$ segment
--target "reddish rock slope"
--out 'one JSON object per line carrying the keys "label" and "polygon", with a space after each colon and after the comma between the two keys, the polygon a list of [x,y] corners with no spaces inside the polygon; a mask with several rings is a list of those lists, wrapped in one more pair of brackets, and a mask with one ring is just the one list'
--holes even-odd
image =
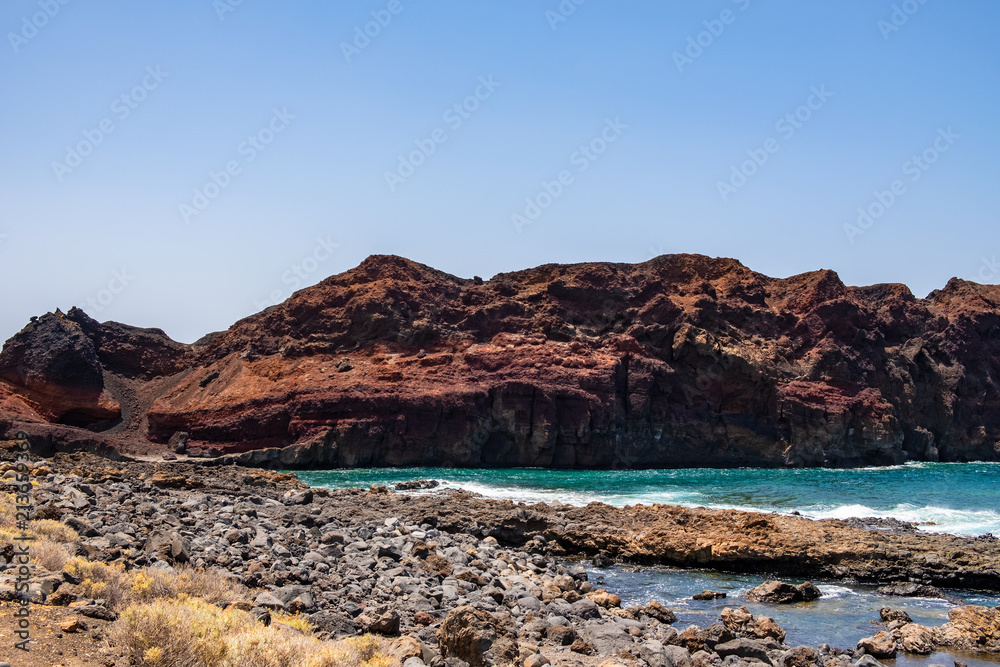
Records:
{"label": "reddish rock slope", "polygon": [[176,344],[161,332],[93,321],[80,310],[41,316],[7,342],[0,356],[0,429],[28,431],[39,448],[161,448],[177,432],[189,433],[191,445],[241,454],[246,462],[291,466],[425,465],[603,467],[696,466],[845,466],[891,464],[907,460],[1000,460],[1000,287],[953,280],[924,299],[916,299],[904,285],[846,286],[829,270],[777,280],[751,271],[735,260],[671,254],[640,264],[547,265],[483,280],[461,279],[399,257],[375,256],[193,345]]}

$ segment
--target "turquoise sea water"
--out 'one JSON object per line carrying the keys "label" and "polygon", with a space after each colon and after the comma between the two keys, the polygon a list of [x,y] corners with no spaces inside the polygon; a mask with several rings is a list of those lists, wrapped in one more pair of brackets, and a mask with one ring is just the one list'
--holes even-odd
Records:
{"label": "turquoise sea water", "polygon": [[[575,471],[532,469],[364,469],[297,472],[306,484],[333,488],[383,486],[416,479],[435,479],[444,487],[468,489],[490,497],[531,503],[557,501],[579,506],[596,500],[617,506],[659,503],[801,514],[812,518],[889,517],[920,523],[920,530],[975,535],[993,532],[1000,537],[1000,463],[946,464],[914,463],[891,467],[855,469],[701,469],[621,471]],[[679,629],[692,623],[704,626],[718,619],[722,607],[746,604],[756,614],[772,616],[787,632],[788,644],[828,645],[852,649],[858,640],[879,630],[873,623],[881,606],[905,609],[918,622],[933,626],[945,623],[952,601],[879,596],[872,587],[817,581],[825,596],[812,603],[778,606],[747,603],[741,596],[765,577],[694,570],[614,566],[590,571],[592,581],[623,597],[624,605],[641,604],[655,598],[677,612]],[[926,667],[932,663],[950,665],[953,659],[963,660],[971,667],[995,667],[1000,660],[986,656],[937,654],[927,657],[900,655],[895,667]],[[1000,594],[947,590],[955,603],[1000,606]],[[697,603],[690,595],[707,588],[728,592],[729,598]]]}
{"label": "turquoise sea water", "polygon": [[616,471],[578,471],[531,469],[449,469],[431,468],[338,470],[299,472],[300,479],[314,486],[345,487],[377,484],[389,486],[400,481],[422,478],[439,480],[446,487],[460,487],[492,497],[531,503],[557,501],[579,506],[596,500],[617,506],[657,503],[789,513],[794,511],[811,518],[892,517],[921,524],[921,530],[969,535],[993,532],[1000,537],[1000,463],[941,464],[937,463],[912,463],[893,467],[852,469],[700,469]]}

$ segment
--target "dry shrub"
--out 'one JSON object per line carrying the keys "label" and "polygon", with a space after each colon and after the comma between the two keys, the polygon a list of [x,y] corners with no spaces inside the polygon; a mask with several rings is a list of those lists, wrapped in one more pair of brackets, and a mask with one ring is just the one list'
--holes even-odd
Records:
{"label": "dry shrub", "polygon": [[294,614],[276,610],[271,612],[271,619],[272,623],[280,624],[288,627],[308,636],[312,634],[314,628],[312,624],[298,613]]}
{"label": "dry shrub", "polygon": [[109,608],[117,611],[131,604],[147,602],[166,598],[197,597],[214,604],[227,603],[247,595],[247,589],[236,579],[225,571],[203,571],[188,567],[183,567],[173,571],[156,568],[147,568],[126,572],[122,566],[77,558],[72,558],[63,566],[65,570],[81,578],[80,595],[92,598],[103,598]]}
{"label": "dry shrub", "polygon": [[15,543],[14,538],[26,535],[32,540],[50,540],[56,542],[70,542],[79,539],[78,534],[68,526],[60,522],[49,519],[36,519],[27,521],[26,528],[23,521],[18,521],[17,514],[17,494],[7,493],[0,496],[0,546],[5,546]]}
{"label": "dry shrub", "polygon": [[217,570],[205,571],[187,567],[182,567],[173,572],[156,568],[145,568],[130,574],[130,589],[129,602],[146,602],[163,598],[174,598],[184,596],[200,598],[213,604],[223,604],[246,596],[247,590],[238,579],[226,572]]}
{"label": "dry shrub", "polygon": [[43,519],[39,520],[31,520],[28,525],[28,532],[37,539],[46,539],[55,542],[65,543],[77,540],[79,536],[77,532],[68,526],[60,522],[49,519]]}
{"label": "dry shrub", "polygon": [[49,519],[38,519],[25,522],[17,520],[16,494],[7,493],[0,496],[0,550],[27,546],[30,554],[35,565],[49,571],[59,571],[70,556],[60,545],[79,539],[79,535],[70,527],[60,522]]}
{"label": "dry shrub", "polygon": [[200,599],[184,596],[174,600],[159,599],[149,603],[129,606],[112,627],[109,634],[112,644],[125,648],[130,658],[140,667],[184,666],[189,667],[387,667],[394,662],[379,651],[379,642],[372,637],[338,642],[324,642],[283,625],[264,626],[246,612],[233,608],[221,609]]}
{"label": "dry shrub", "polygon": [[31,557],[37,566],[50,572],[57,572],[61,571],[69,560],[70,556],[61,543],[47,539],[31,543],[30,550]]}
{"label": "dry shrub", "polygon": [[104,599],[106,606],[116,611],[126,606],[131,594],[131,585],[130,576],[120,564],[107,564],[97,561],[91,561],[77,557],[69,560],[64,566],[65,571],[78,577],[82,580],[78,587],[78,591],[80,596],[96,599]]}

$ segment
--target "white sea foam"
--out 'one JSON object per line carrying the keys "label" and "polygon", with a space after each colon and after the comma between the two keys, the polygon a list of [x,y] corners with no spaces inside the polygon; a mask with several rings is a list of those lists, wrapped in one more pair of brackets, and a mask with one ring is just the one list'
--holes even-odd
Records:
{"label": "white sea foam", "polygon": [[577,506],[584,506],[592,502],[599,502],[618,507],[639,504],[649,505],[659,503],[692,506],[686,498],[699,495],[688,491],[622,494],[602,494],[594,492],[556,488],[525,487],[497,485],[479,482],[448,480],[439,480],[442,488],[460,488],[492,498],[522,502],[527,504],[556,502]]}
{"label": "white sea foam", "polygon": [[828,518],[843,519],[854,517],[867,517],[892,518],[917,524],[919,529],[929,532],[948,533],[964,535],[979,535],[991,532],[1000,533],[1000,513],[994,510],[961,510],[932,506],[919,506],[904,502],[889,509],[875,509],[864,505],[852,504],[826,508],[809,507],[798,510],[806,517],[820,519]]}
{"label": "white sea foam", "polygon": [[843,597],[858,596],[858,592],[850,588],[829,584],[820,584],[819,587],[823,598],[828,599],[834,599]]}
{"label": "white sea foam", "polygon": [[[462,488],[488,497],[526,503],[559,503],[580,506],[596,501],[615,506],[664,504],[757,512],[790,514],[793,510],[806,517],[816,519],[845,519],[853,517],[868,517],[891,518],[914,523],[923,531],[969,535],[979,535],[991,532],[1000,536],[1000,512],[992,509],[953,509],[941,506],[900,503],[888,508],[880,508],[858,503],[774,506],[750,502],[724,503],[694,488],[639,488],[621,493],[605,493],[581,489],[524,485],[478,480],[462,480],[438,478],[439,488]],[[941,464],[907,463],[896,468],[912,468]]]}

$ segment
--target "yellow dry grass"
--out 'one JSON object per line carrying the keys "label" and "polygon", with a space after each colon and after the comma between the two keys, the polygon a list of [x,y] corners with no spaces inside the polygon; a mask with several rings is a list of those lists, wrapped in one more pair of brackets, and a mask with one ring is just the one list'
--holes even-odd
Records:
{"label": "yellow dry grass", "polygon": [[288,618],[279,617],[273,625],[265,626],[246,612],[232,607],[222,609],[197,598],[183,596],[176,599],[161,599],[131,606],[123,612],[111,629],[109,638],[114,645],[125,648],[128,655],[138,667],[161,667],[180,665],[195,667],[389,667],[394,661],[380,651],[381,646],[378,640],[369,636],[334,642],[323,642],[313,637],[306,631],[286,622]]}

